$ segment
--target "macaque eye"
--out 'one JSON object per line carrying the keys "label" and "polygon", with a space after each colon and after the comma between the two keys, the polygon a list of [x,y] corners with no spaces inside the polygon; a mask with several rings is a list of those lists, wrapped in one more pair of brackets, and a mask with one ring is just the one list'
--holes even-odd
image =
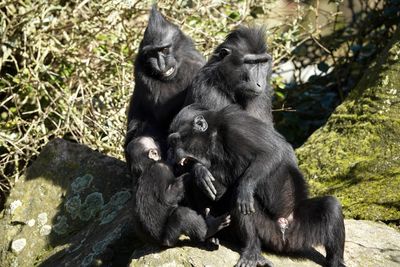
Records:
{"label": "macaque eye", "polygon": [[231,54],[231,50],[227,48],[221,48],[219,51],[218,55],[220,59],[222,59]]}
{"label": "macaque eye", "polygon": [[208,124],[202,115],[197,115],[199,116],[196,116],[193,122],[193,128],[198,131],[205,132],[208,128]]}
{"label": "macaque eye", "polygon": [[161,51],[162,53],[167,55],[168,53],[169,55],[169,48],[167,47],[165,47],[161,49]]}

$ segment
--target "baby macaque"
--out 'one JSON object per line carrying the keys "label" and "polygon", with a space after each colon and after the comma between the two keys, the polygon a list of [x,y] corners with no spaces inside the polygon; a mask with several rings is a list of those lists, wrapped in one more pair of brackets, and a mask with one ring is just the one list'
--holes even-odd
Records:
{"label": "baby macaque", "polygon": [[[205,241],[210,238],[217,232],[226,227],[230,224],[230,215],[224,215],[217,217],[212,217],[209,213],[209,209],[206,209],[204,216],[187,207],[179,205],[185,194],[185,188],[184,183],[186,179],[191,178],[184,174],[178,177],[175,177],[170,167],[161,160],[160,150],[153,138],[149,137],[141,137],[133,140],[127,146],[127,152],[131,160],[131,172],[138,175],[138,178],[134,185],[134,190],[135,198],[134,205],[135,221],[138,232],[143,241],[150,242],[167,246],[173,246],[182,234],[189,236],[191,240],[200,241]],[[214,238],[212,242],[216,242]]]}

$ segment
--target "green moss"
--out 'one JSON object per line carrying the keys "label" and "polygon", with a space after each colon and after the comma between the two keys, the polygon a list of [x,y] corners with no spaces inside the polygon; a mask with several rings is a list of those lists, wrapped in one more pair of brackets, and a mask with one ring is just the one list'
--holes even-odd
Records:
{"label": "green moss", "polygon": [[377,220],[400,220],[400,166],[400,90],[394,88],[400,88],[400,61],[393,59],[400,54],[400,42],[398,38],[392,46],[366,74],[360,83],[352,92],[343,104],[337,108],[325,126],[315,132],[303,146],[296,151],[299,159],[299,164],[309,182],[312,195],[318,195],[333,194],[341,200],[346,217]]}

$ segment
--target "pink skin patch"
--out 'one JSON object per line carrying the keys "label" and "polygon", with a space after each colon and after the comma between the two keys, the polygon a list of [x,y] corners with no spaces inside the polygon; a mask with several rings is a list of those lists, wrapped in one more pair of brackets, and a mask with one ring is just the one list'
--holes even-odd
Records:
{"label": "pink skin patch", "polygon": [[289,222],[292,222],[293,220],[293,213],[292,213],[286,218],[282,217],[278,218],[277,222],[279,227],[282,234],[282,239],[284,243],[286,241],[285,236],[285,232],[288,228],[289,226]]}
{"label": "pink skin patch", "polygon": [[288,224],[289,224],[288,220],[286,218],[280,217],[277,222],[278,222],[279,225],[281,229],[285,229],[288,228]]}

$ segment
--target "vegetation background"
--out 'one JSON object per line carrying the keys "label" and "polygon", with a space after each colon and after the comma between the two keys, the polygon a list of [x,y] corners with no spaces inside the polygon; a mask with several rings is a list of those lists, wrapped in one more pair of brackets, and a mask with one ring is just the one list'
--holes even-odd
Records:
{"label": "vegetation background", "polygon": [[[109,155],[123,159],[122,146],[125,132],[126,108],[134,86],[133,61],[145,28],[152,1],[116,0],[82,1],[50,0],[0,0],[0,211],[10,189],[49,140],[60,137],[82,143]],[[387,43],[399,23],[400,0],[311,0],[307,1],[259,0],[226,1],[168,0],[158,2],[159,9],[171,21],[181,26],[184,32],[194,39],[198,49],[207,56],[225,37],[228,32],[239,25],[264,24],[267,30],[269,49],[274,59],[274,115],[277,128],[295,147],[300,146],[312,132],[324,124],[331,113],[355,86],[365,70]]]}

